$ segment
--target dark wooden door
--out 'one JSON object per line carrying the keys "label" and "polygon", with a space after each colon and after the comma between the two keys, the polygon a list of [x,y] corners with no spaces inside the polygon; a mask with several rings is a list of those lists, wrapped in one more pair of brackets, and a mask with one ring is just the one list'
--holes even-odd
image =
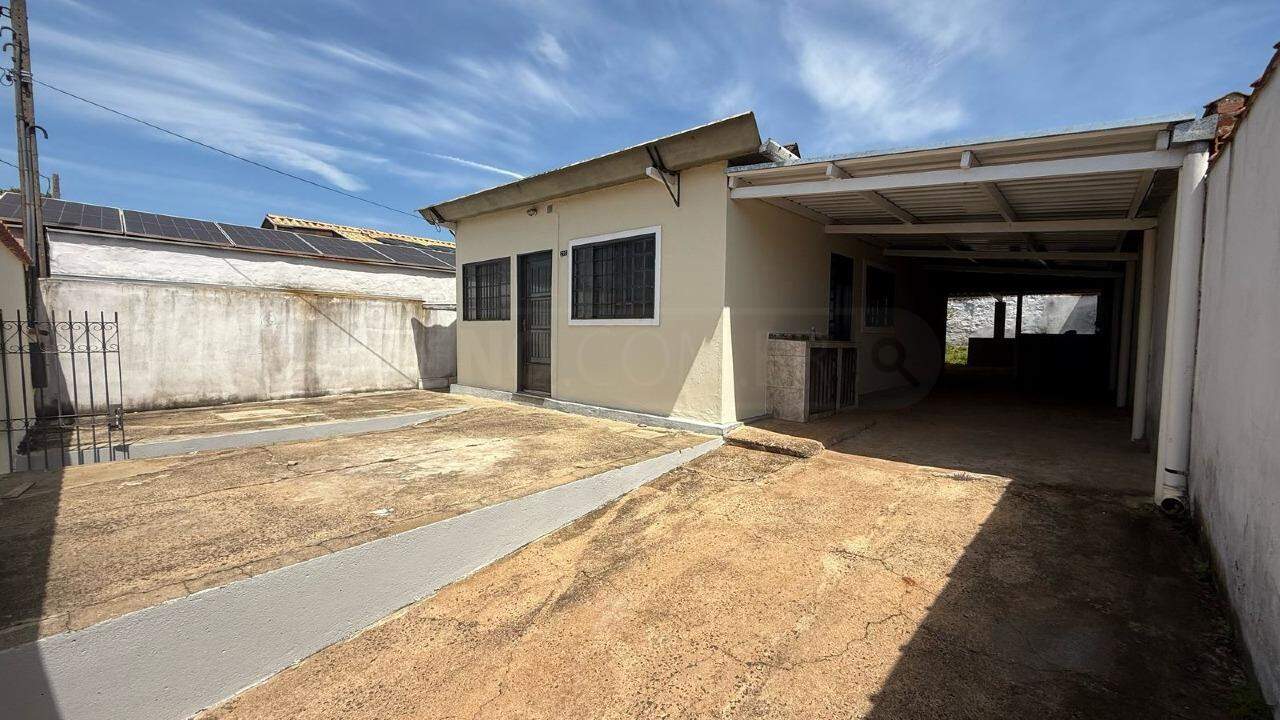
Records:
{"label": "dark wooden door", "polygon": [[833,340],[852,340],[854,305],[854,262],[851,258],[832,253],[830,266],[829,323],[828,333]]}
{"label": "dark wooden door", "polygon": [[552,252],[547,251],[519,256],[518,279],[518,342],[520,391],[549,395],[551,390]]}

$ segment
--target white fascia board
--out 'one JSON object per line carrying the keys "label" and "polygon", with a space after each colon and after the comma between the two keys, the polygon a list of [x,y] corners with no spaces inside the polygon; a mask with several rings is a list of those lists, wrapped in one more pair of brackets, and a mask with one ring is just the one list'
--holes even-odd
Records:
{"label": "white fascia board", "polygon": [[731,190],[730,197],[735,200],[771,197],[791,197],[952,185],[1126,172],[1180,167],[1185,150],[1174,149],[974,167],[840,179],[832,179],[750,186]]}
{"label": "white fascia board", "polygon": [[828,225],[825,229],[826,234],[879,235],[924,235],[1032,233],[1065,232],[1113,232],[1148,229],[1157,226],[1157,218],[1125,218],[1121,219],[1081,219],[1034,221],[1000,222],[921,223],[912,225],[892,224],[842,224]]}

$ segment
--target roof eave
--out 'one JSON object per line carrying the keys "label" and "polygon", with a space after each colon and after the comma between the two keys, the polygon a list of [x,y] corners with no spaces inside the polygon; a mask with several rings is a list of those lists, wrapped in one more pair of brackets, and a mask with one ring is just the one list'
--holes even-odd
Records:
{"label": "roof eave", "polygon": [[451,222],[488,213],[540,203],[549,200],[621,184],[644,178],[646,168],[653,164],[648,151],[653,147],[667,169],[675,171],[728,159],[758,150],[761,141],[753,112],[747,112],[660,138],[420,209],[420,213],[430,222]]}

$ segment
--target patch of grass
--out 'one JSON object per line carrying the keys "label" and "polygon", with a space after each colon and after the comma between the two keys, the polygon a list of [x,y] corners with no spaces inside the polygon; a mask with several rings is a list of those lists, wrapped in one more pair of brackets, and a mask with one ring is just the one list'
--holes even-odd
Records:
{"label": "patch of grass", "polygon": [[950,345],[945,348],[945,363],[949,365],[967,365],[968,357],[968,347],[966,343],[965,345]]}

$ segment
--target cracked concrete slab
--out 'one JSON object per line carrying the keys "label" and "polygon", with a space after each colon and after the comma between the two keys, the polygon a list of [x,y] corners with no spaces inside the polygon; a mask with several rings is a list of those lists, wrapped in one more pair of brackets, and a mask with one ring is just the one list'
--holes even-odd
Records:
{"label": "cracked concrete slab", "polygon": [[30,474],[36,485],[0,506],[0,646],[10,646],[66,630],[75,630],[155,604],[404,531],[702,442],[706,437],[671,431],[637,437],[635,425],[584,418],[506,403],[467,398],[468,411],[402,429],[364,435],[68,468],[56,473]]}
{"label": "cracked concrete slab", "polygon": [[[674,471],[340,645],[335,645],[202,716],[206,719],[403,717],[546,718],[576,717],[967,718],[1191,718],[1224,716],[1245,679],[1221,601],[1201,573],[1192,539],[1125,488],[1149,474],[1149,457],[1115,442],[1105,412],[1094,417],[1029,406],[1004,409],[1009,418],[995,428],[967,421],[944,403],[881,417],[874,428],[895,427],[891,437],[865,433],[807,460],[728,445]],[[1004,456],[980,440],[987,432],[1036,427],[1038,439]],[[1060,460],[1074,454],[1078,461],[1098,453],[1100,478],[1073,480],[1085,473]]]}

